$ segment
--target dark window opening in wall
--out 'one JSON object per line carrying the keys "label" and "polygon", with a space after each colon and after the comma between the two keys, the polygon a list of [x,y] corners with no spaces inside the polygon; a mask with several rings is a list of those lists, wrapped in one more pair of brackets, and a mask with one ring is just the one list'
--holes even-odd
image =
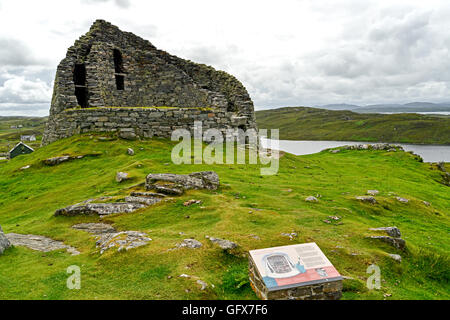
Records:
{"label": "dark window opening in wall", "polygon": [[88,97],[86,83],[86,69],[84,64],[76,64],[74,69],[74,73],[73,78],[75,86],[75,95],[78,103],[82,108],[88,107]]}
{"label": "dark window opening in wall", "polygon": [[124,90],[124,76],[122,75],[117,75],[117,73],[115,78],[116,80],[116,84],[117,90]]}
{"label": "dark window opening in wall", "polygon": [[124,70],[123,65],[123,60],[121,52],[117,49],[114,49],[113,52],[114,64],[115,68],[115,72],[116,86],[117,90],[124,90],[125,78]]}
{"label": "dark window opening in wall", "polygon": [[234,112],[236,111],[236,107],[234,103],[232,101],[228,101],[227,111],[230,112]]}
{"label": "dark window opening in wall", "polygon": [[75,85],[78,85],[85,86],[86,82],[86,72],[85,65],[83,64],[76,64],[74,70],[74,81]]}

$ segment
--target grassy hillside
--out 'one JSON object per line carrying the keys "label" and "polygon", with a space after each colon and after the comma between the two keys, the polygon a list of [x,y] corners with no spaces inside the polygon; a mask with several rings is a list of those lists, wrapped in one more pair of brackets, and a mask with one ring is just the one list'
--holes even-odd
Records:
{"label": "grassy hillside", "polygon": [[[122,140],[103,141],[96,136],[75,136],[39,149],[30,155],[23,155],[0,165],[0,224],[6,232],[41,235],[64,241],[82,253],[74,257],[63,251],[44,253],[21,247],[13,247],[0,256],[0,299],[256,299],[248,283],[246,252],[252,249],[315,241],[342,274],[354,279],[344,281],[344,299],[449,299],[450,205],[449,187],[442,184],[441,173],[431,165],[417,161],[412,154],[400,152],[344,150],[335,154],[325,151],[317,154],[302,156],[286,154],[280,159],[280,172],[273,176],[260,176],[260,165],[173,165],[170,156],[173,142],[161,139],[131,142]],[[72,225],[83,222],[99,222],[99,218],[91,216],[53,217],[54,210],[88,199],[103,196],[122,197],[137,189],[148,173],[188,173],[203,170],[214,170],[220,175],[221,187],[216,191],[193,191],[169,201],[128,214],[116,214],[103,219],[119,230],[135,230],[147,232],[153,240],[146,246],[123,252],[107,251],[101,256],[95,248],[95,241],[87,232],[71,229]],[[372,234],[369,227],[399,226],[408,248],[403,253],[388,245],[365,237]],[[233,240],[240,245],[241,255],[227,254],[206,241],[205,235]],[[42,164],[41,159],[64,154],[76,154],[101,153],[100,157],[88,157],[49,167]],[[381,290],[369,291],[366,287],[366,269],[372,262],[381,267]],[[81,267],[81,290],[67,290],[66,285],[66,267],[76,265]],[[168,250],[187,237],[194,237],[203,243],[203,248]],[[372,205],[355,201],[355,196],[364,195],[368,189],[379,189],[378,204]],[[181,273],[195,276],[212,285],[202,292],[193,279],[180,278]],[[114,179],[117,171],[129,172],[133,179],[118,184]],[[322,222],[331,215],[340,216],[342,224]],[[191,199],[201,200],[202,204],[185,207],[182,202]],[[387,253],[399,253],[404,260],[400,263],[393,261]],[[305,202],[304,198],[311,195],[319,197],[318,203]],[[411,199],[406,205],[397,201],[395,195]],[[298,233],[292,241],[281,233]],[[129,146],[137,153],[130,157],[126,152]],[[29,169],[19,170],[26,165],[32,165]],[[431,202],[431,206],[426,206],[423,201]]]}
{"label": "grassy hillside", "polygon": [[358,141],[372,141],[426,144],[450,144],[450,116],[434,116],[414,114],[362,114],[349,111],[336,111],[303,107],[289,107],[277,109],[256,111],[256,118],[259,127],[269,129],[276,128],[280,129],[280,139],[289,140],[335,140]]}
{"label": "grassy hillside", "polygon": [[[47,121],[47,117],[0,117],[0,153],[4,153],[7,152],[19,142],[21,135],[30,135],[35,134],[37,139],[35,142],[24,142],[28,145],[34,148],[38,148],[40,144],[46,121]],[[11,126],[18,126],[22,124],[22,128],[11,128]]]}

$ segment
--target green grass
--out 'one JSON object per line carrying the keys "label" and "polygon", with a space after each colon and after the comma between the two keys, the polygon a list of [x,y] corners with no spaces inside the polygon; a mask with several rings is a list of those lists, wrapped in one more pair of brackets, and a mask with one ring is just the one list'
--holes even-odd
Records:
{"label": "green grass", "polygon": [[[158,139],[131,142],[123,140],[101,141],[96,134],[66,138],[0,165],[0,224],[6,233],[12,232],[47,236],[75,247],[82,253],[78,256],[71,256],[64,251],[44,253],[17,246],[7,250],[0,258],[0,299],[256,299],[248,283],[246,251],[253,249],[315,241],[342,275],[354,278],[345,281],[343,299],[383,299],[386,292],[393,295],[387,299],[449,299],[450,205],[449,187],[443,185],[440,172],[430,164],[418,162],[410,153],[400,152],[344,150],[334,155],[326,151],[317,154],[302,156],[286,154],[280,159],[280,170],[276,176],[260,176],[260,165],[173,165],[170,156],[174,142]],[[96,251],[94,238],[84,231],[71,229],[72,225],[83,222],[99,222],[95,216],[53,217],[54,210],[88,199],[103,196],[123,197],[139,187],[134,186],[144,181],[147,174],[164,172],[186,173],[212,169],[220,175],[221,187],[216,191],[191,191],[180,197],[128,214],[116,214],[103,219],[121,230],[137,230],[147,232],[153,240],[146,246],[125,252],[107,252],[101,255]],[[368,228],[394,225],[399,227],[407,244],[407,250],[402,253],[386,244],[365,238],[373,233]],[[205,239],[206,235],[232,240],[240,244],[240,255],[226,254]],[[41,159],[66,154],[83,154],[102,153],[97,157],[88,157],[49,167],[42,164]],[[368,290],[365,285],[367,268],[372,262],[381,267],[381,290]],[[81,290],[66,289],[67,267],[77,264],[81,269]],[[187,237],[194,237],[203,243],[203,248],[168,250]],[[362,195],[369,189],[379,189],[376,206],[355,201],[355,196]],[[202,292],[194,279],[179,278],[183,272],[213,285]],[[133,179],[122,183],[115,182],[115,174],[119,171],[129,172]],[[323,223],[330,214],[342,217],[343,225]],[[387,253],[400,253],[403,259],[401,265],[388,257]],[[202,205],[182,206],[183,202],[190,199],[202,200]],[[305,197],[320,194],[319,203],[304,202]],[[298,232],[298,238],[292,241],[280,234]],[[395,195],[411,199],[407,205],[397,202]],[[126,152],[129,146],[137,153],[130,157]],[[32,165],[28,170],[18,170],[25,165]],[[423,200],[431,203],[430,208],[424,205]],[[260,240],[255,240],[252,235],[260,236]]]}
{"label": "green grass", "polygon": [[280,128],[280,139],[289,140],[338,140],[355,141],[411,143],[424,144],[450,144],[450,116],[424,115],[411,113],[395,114],[362,114],[349,111],[336,111],[304,107],[288,107],[279,109],[256,111],[256,117],[259,128],[272,129]]}
{"label": "green grass", "polygon": [[[21,135],[30,135],[35,134],[37,140],[33,142],[25,142],[26,144],[35,149],[39,148],[41,141],[47,117],[0,117],[0,153],[5,153],[15,146],[20,141]],[[17,126],[22,124],[23,128],[18,128],[12,129],[11,126]]]}

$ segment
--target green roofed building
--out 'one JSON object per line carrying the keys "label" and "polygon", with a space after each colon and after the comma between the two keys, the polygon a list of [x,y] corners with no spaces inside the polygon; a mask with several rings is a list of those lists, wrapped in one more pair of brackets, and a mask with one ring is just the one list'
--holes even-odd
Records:
{"label": "green roofed building", "polygon": [[24,154],[28,154],[34,152],[34,149],[27,145],[22,142],[19,142],[16,146],[9,151],[8,155],[9,159],[11,159],[17,156]]}

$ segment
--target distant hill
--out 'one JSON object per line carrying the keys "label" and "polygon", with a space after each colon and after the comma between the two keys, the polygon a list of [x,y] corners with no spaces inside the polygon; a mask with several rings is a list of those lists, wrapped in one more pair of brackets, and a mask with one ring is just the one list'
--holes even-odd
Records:
{"label": "distant hill", "polygon": [[358,113],[345,110],[329,110],[305,107],[288,107],[276,109],[256,111],[256,119],[259,128],[273,129],[271,128],[280,128],[280,139],[289,140],[336,140],[341,141],[345,140],[356,141],[412,143],[423,144],[450,144],[450,116],[424,115],[411,113],[389,114],[376,114]]}
{"label": "distant hill", "polygon": [[378,104],[363,106],[354,105],[350,104],[330,104],[316,107],[329,110],[348,110],[360,113],[366,113],[389,112],[450,112],[450,103],[441,103],[419,102],[410,102],[412,103],[400,104]]}

